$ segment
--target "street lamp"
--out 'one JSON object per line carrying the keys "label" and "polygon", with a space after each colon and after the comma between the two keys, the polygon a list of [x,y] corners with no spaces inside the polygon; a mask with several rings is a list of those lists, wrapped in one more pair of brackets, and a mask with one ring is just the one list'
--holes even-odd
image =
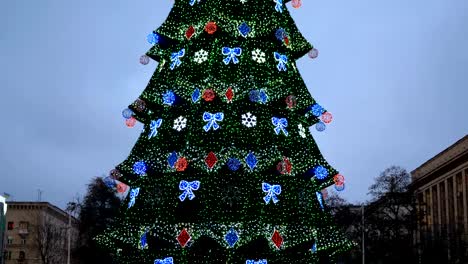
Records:
{"label": "street lamp", "polygon": [[77,203],[73,202],[69,202],[66,210],[68,213],[68,220],[67,237],[68,241],[67,246],[67,264],[70,264],[71,256],[71,213],[75,211],[77,209],[78,205]]}

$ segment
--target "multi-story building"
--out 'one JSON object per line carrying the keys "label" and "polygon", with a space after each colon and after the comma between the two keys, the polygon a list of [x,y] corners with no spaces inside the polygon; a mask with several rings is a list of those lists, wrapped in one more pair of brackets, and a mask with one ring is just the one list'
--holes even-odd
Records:
{"label": "multi-story building", "polygon": [[6,217],[7,207],[6,198],[0,195],[0,264],[3,264],[4,257],[3,252],[4,254],[5,238],[6,221]]}
{"label": "multi-story building", "polygon": [[414,240],[415,244],[419,246],[422,251],[433,251],[429,253],[439,251],[449,262],[466,254],[468,239],[468,135],[432,158],[416,169],[411,173],[413,182],[411,186],[416,198],[420,216],[417,229]]}
{"label": "multi-story building", "polygon": [[[70,229],[71,243],[75,242],[78,234],[76,220],[66,212],[57,207],[46,202],[9,202],[6,217],[7,224],[6,237],[6,244],[4,256],[4,264],[36,264],[51,263],[63,264],[67,263],[68,245],[68,233]],[[73,243],[71,248],[74,248]],[[47,259],[47,262],[43,261]]]}

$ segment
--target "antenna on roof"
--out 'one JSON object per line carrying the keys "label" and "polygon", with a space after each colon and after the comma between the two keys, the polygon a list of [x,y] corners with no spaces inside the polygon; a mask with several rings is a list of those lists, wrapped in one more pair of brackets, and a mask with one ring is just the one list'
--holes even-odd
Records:
{"label": "antenna on roof", "polygon": [[42,193],[44,192],[40,189],[38,189],[38,202],[41,202],[42,198]]}

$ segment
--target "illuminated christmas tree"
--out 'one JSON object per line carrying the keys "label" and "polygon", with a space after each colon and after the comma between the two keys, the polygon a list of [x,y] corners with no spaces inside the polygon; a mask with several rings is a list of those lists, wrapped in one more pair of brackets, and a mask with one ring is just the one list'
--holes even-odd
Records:
{"label": "illuminated christmas tree", "polygon": [[[308,129],[312,124],[321,132],[333,117],[311,97],[296,67],[295,61],[306,54],[315,59],[317,51],[299,32],[282,0],[175,0],[175,4],[163,25],[146,37],[153,46],[139,61],[146,65],[150,58],[160,63],[145,90],[122,114],[131,128],[137,121],[144,124],[144,129],[127,159],[112,170],[107,182],[122,193],[128,184],[129,193],[121,209],[121,215],[107,232],[97,237],[97,241],[111,250],[120,263],[216,263],[318,263],[323,259],[330,259],[353,246],[335,226],[333,219],[325,209],[321,190],[334,184],[337,189],[344,190],[344,177],[325,161]],[[300,1],[294,0],[293,7],[299,7]]]}

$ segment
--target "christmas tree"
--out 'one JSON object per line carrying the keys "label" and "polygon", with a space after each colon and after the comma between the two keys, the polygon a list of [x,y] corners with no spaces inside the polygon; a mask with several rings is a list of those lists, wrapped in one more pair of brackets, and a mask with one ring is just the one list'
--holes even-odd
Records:
{"label": "christmas tree", "polygon": [[[150,58],[160,63],[145,90],[123,113],[129,127],[140,121],[144,128],[129,156],[112,171],[107,181],[121,192],[128,186],[129,193],[121,209],[121,215],[109,230],[95,239],[112,251],[120,263],[319,263],[349,249],[352,245],[339,231],[325,207],[321,190],[334,184],[337,189],[344,189],[344,178],[323,157],[308,129],[312,124],[321,132],[333,117],[311,97],[296,67],[295,61],[309,52],[309,57],[317,57],[317,51],[299,32],[282,0],[176,0],[166,22],[146,37],[153,46],[140,60],[142,64],[147,64]],[[293,6],[298,7],[301,0],[294,0]]]}

